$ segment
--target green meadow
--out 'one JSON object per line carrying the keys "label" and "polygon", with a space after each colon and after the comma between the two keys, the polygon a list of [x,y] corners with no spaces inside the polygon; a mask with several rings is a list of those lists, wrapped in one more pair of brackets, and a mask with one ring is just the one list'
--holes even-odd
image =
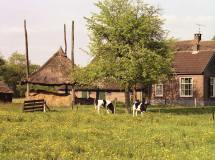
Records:
{"label": "green meadow", "polygon": [[123,108],[117,107],[117,115],[108,115],[103,111],[99,116],[95,111],[93,106],[79,106],[77,111],[70,108],[52,108],[52,112],[42,113],[22,113],[22,104],[10,104],[6,105],[0,104],[0,160],[7,160],[51,159],[61,160],[82,159],[91,159],[95,160],[108,159],[129,159],[160,160],[169,160],[173,159],[184,160],[196,160],[200,159],[209,160],[215,159],[215,122],[213,119],[212,113],[215,109],[214,107],[196,108],[149,108],[148,112],[142,117],[132,117],[132,115],[125,113]]}

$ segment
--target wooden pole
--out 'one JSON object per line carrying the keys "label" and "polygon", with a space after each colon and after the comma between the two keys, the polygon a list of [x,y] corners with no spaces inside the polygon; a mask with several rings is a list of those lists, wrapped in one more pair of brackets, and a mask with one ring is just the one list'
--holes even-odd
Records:
{"label": "wooden pole", "polygon": [[66,24],[64,24],[64,36],[65,48],[65,53],[67,56],[67,45],[66,32]]}
{"label": "wooden pole", "polygon": [[72,27],[71,40],[71,48],[72,46],[71,52],[71,56],[72,66],[74,70],[74,21],[72,21]]}
{"label": "wooden pole", "polygon": [[29,97],[29,93],[30,89],[28,81],[29,81],[29,63],[28,48],[28,37],[26,24],[26,20],[24,20],[24,26],[25,38],[25,42],[26,56],[26,74],[27,86],[26,97],[28,98]]}
{"label": "wooden pole", "polygon": [[212,117],[213,121],[215,116],[214,115],[214,109],[212,112]]}
{"label": "wooden pole", "polygon": [[[72,69],[73,73],[74,71],[74,66],[75,68],[74,64],[75,66],[74,59],[74,21],[72,21],[72,26],[71,41],[71,55]],[[75,102],[75,87],[76,86],[72,85],[72,110],[74,108]]]}

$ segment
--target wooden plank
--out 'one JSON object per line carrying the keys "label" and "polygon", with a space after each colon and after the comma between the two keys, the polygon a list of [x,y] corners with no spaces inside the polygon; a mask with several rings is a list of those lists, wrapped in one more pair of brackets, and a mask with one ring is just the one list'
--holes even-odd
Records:
{"label": "wooden plank", "polygon": [[33,110],[26,110],[23,112],[43,112],[43,109],[35,109]]}
{"label": "wooden plank", "polygon": [[42,108],[32,108],[30,109],[25,109],[24,112],[27,111],[36,111],[34,110],[44,111],[44,109]]}
{"label": "wooden plank", "polygon": [[23,102],[25,103],[38,102],[44,102],[44,99],[39,99],[41,100],[27,100]]}
{"label": "wooden plank", "polygon": [[23,108],[25,109],[38,108],[43,108],[45,106],[41,105],[37,105],[39,106],[27,106]]}
{"label": "wooden plank", "polygon": [[32,103],[24,104],[24,108],[26,106],[31,106],[40,105],[44,105],[44,103],[40,102],[36,102],[38,103]]}

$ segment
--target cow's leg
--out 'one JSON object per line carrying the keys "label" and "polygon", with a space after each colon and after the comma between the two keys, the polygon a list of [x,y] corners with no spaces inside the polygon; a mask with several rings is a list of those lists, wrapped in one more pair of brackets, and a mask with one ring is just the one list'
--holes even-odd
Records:
{"label": "cow's leg", "polygon": [[136,117],[138,112],[136,109]]}
{"label": "cow's leg", "polygon": [[135,111],[133,107],[133,116],[134,118]]}
{"label": "cow's leg", "polygon": [[107,114],[109,114],[109,110],[107,108]]}

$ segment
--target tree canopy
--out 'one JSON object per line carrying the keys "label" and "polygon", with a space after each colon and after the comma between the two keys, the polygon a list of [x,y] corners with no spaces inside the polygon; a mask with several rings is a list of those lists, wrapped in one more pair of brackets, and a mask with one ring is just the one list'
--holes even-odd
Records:
{"label": "tree canopy", "polygon": [[102,0],[95,4],[99,9],[99,13],[93,13],[91,17],[86,18],[90,35],[90,50],[95,59],[88,67],[89,79],[87,80],[93,80],[103,77],[112,77],[125,86],[131,86],[138,82],[145,84],[155,82],[164,78],[171,72],[171,51],[169,47],[169,41],[166,40],[166,31],[162,28],[163,22],[160,16],[159,9],[146,4],[142,1],[116,0]]}
{"label": "tree canopy", "polygon": [[99,10],[99,13],[93,13],[90,17],[86,18],[87,22],[87,26],[90,33],[90,52],[94,58],[92,62],[84,69],[78,72],[79,80],[89,83],[95,82],[102,79],[113,79],[119,83],[125,90],[125,101],[127,108],[129,105],[129,90],[134,87],[138,82],[146,86],[158,81],[162,81],[170,75],[172,71],[171,63],[172,59],[172,54],[170,45],[172,41],[167,39],[167,33],[163,28],[163,20],[160,15],[160,9],[144,3],[143,0],[101,0],[95,4]]}
{"label": "tree canopy", "polygon": [[215,40],[215,34],[212,39],[213,40]]}
{"label": "tree canopy", "polygon": [[[13,89],[15,98],[16,97],[23,97],[26,90],[26,86],[24,86],[20,85],[21,80],[25,78],[26,76],[26,68],[25,55],[17,52],[15,52],[8,58],[10,59],[6,60],[0,57],[0,70],[1,76],[0,78],[3,80]],[[34,64],[30,64],[30,73],[34,72],[39,66]]]}

